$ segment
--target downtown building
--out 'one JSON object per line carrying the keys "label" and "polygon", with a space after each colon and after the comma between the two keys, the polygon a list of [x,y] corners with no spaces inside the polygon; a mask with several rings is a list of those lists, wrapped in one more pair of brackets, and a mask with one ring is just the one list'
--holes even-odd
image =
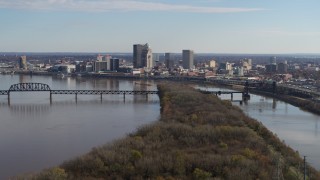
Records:
{"label": "downtown building", "polygon": [[182,53],[183,68],[186,69],[193,69],[194,67],[194,54],[193,50],[183,50]]}
{"label": "downtown building", "polygon": [[278,71],[278,67],[276,61],[276,57],[271,57],[270,60],[270,64],[268,64],[265,66],[267,74],[268,73],[276,73]]}
{"label": "downtown building", "polygon": [[170,69],[174,67],[174,57],[173,53],[165,53],[165,64],[168,69]]}
{"label": "downtown building", "polygon": [[279,63],[278,66],[278,73],[285,74],[288,72],[288,65],[286,60],[285,62]]}
{"label": "downtown building", "polygon": [[27,57],[25,56],[21,56],[19,59],[19,68],[22,69],[27,69]]}
{"label": "downtown building", "polygon": [[119,64],[120,60],[117,58],[113,58],[109,55],[104,56],[98,55],[97,59],[93,64],[93,71],[96,72],[116,71],[120,70],[119,69]]}
{"label": "downtown building", "polygon": [[136,68],[143,68],[152,69],[153,67],[153,61],[152,50],[149,45],[148,43],[144,44],[134,44],[133,47],[133,67]]}

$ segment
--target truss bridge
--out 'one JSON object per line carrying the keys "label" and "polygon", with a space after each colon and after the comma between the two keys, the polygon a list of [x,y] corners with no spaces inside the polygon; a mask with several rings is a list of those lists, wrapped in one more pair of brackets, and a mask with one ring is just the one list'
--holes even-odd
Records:
{"label": "truss bridge", "polygon": [[50,102],[52,102],[52,96],[53,94],[58,95],[75,95],[76,101],[78,95],[100,95],[102,101],[102,95],[106,94],[113,95],[123,95],[124,101],[126,95],[145,95],[148,97],[149,94],[154,95],[154,94],[158,94],[158,91],[150,91],[120,90],[52,90],[49,85],[42,83],[17,83],[19,84],[14,84],[10,86],[9,90],[0,90],[0,95],[7,95],[8,97],[8,102],[10,105],[10,93],[15,92],[49,92],[50,96]]}

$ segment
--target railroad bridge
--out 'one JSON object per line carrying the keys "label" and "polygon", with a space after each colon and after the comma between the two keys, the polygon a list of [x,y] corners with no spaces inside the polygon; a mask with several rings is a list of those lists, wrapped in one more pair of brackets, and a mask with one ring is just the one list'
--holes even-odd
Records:
{"label": "railroad bridge", "polygon": [[13,92],[30,92],[34,91],[39,92],[49,92],[50,96],[50,102],[52,102],[52,96],[53,94],[57,94],[64,95],[62,94],[69,95],[75,95],[76,101],[78,95],[100,95],[102,101],[102,95],[105,94],[119,95],[123,95],[124,101],[126,95],[144,95],[148,96],[150,94],[158,94],[158,91],[145,91],[125,90],[52,90],[49,85],[42,83],[17,83],[19,84],[14,84],[10,86],[9,90],[0,90],[0,95],[7,95],[8,97],[8,102],[10,102],[10,94]]}

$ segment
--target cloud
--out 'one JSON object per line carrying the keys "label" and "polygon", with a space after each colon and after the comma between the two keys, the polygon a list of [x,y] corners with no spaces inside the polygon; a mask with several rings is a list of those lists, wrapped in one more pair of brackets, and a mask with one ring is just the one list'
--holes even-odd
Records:
{"label": "cloud", "polygon": [[45,10],[60,11],[74,11],[97,12],[111,12],[118,11],[122,12],[135,11],[155,11],[178,12],[201,13],[236,13],[245,12],[260,11],[264,9],[256,8],[231,8],[213,7],[195,6],[180,4],[174,4],[164,3],[136,0],[9,0],[0,0],[0,8],[15,9]]}

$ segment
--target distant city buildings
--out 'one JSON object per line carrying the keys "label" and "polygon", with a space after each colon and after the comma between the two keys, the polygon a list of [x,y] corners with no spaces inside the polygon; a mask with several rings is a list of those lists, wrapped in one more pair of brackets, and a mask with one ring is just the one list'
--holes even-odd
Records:
{"label": "distant city buildings", "polygon": [[194,54],[193,50],[183,50],[182,52],[182,56],[183,68],[186,69],[193,69],[194,67]]}
{"label": "distant city buildings", "polygon": [[70,64],[57,64],[52,67],[52,72],[66,73],[67,74],[75,72],[76,68],[76,65]]}
{"label": "distant city buildings", "polygon": [[150,48],[148,43],[146,44],[134,44],[133,47],[133,67],[136,68],[146,68],[150,69],[153,67],[153,63],[152,52],[151,48]]}
{"label": "distant city buildings", "polygon": [[[291,81],[290,74],[295,79],[311,79],[317,77],[320,65],[316,60],[310,58],[300,62],[292,57],[248,56],[249,57],[241,56],[237,57],[221,55],[222,56],[214,55],[200,54],[195,57],[193,50],[182,50],[182,53],[170,53],[168,52],[163,54],[157,53],[152,54],[151,47],[147,44],[133,44],[134,55],[130,54],[112,54],[120,57],[115,59],[111,55],[101,54],[94,56],[52,56],[47,59],[39,61],[38,56],[28,56],[28,63],[26,56],[18,56],[18,61],[11,62],[12,68],[21,69],[21,73],[27,69],[34,72],[39,71],[46,71],[54,73],[67,73],[81,76],[86,75],[90,76],[96,74],[108,75],[125,76],[135,76],[148,77],[157,76],[161,77],[182,76],[212,78],[229,78],[244,79],[253,78],[263,80],[274,80],[281,83]],[[10,67],[10,60],[9,63],[5,63],[3,67]],[[17,60],[17,54],[13,58]],[[320,81],[317,81],[320,86]],[[253,65],[253,58],[255,63]]]}
{"label": "distant city buildings", "polygon": [[236,67],[235,70],[235,74],[238,76],[244,76],[244,67],[240,66],[238,67]]}
{"label": "distant city buildings", "polygon": [[104,56],[98,55],[97,59],[98,60],[93,63],[93,71],[96,72],[116,71],[120,70],[119,69],[120,60],[117,58],[113,58],[109,55]]}
{"label": "distant city buildings", "polygon": [[21,56],[19,59],[19,68],[22,69],[27,69],[27,57],[25,56]]}
{"label": "distant city buildings", "polygon": [[278,72],[278,67],[276,61],[276,57],[271,57],[270,60],[270,64],[265,65],[266,72],[269,73],[274,73]]}
{"label": "distant city buildings", "polygon": [[223,62],[225,63],[220,63],[219,68],[220,70],[224,70],[231,71],[232,69],[232,64],[228,62]]}
{"label": "distant city buildings", "polygon": [[265,65],[266,72],[269,73],[275,73],[286,74],[288,71],[288,66],[287,61],[282,62],[277,64],[277,58],[275,57],[271,57],[270,60],[270,64]]}

